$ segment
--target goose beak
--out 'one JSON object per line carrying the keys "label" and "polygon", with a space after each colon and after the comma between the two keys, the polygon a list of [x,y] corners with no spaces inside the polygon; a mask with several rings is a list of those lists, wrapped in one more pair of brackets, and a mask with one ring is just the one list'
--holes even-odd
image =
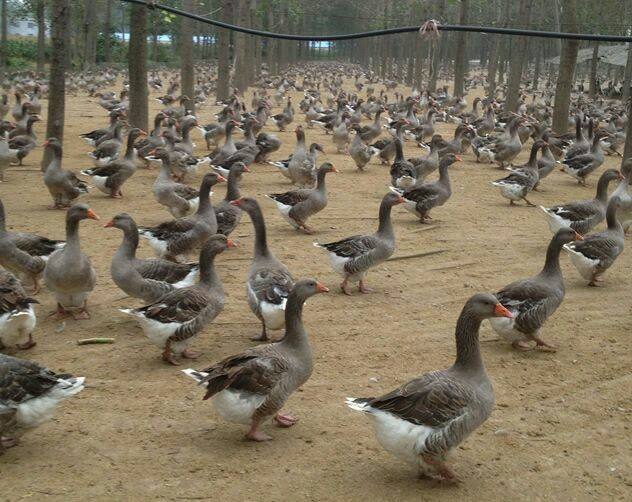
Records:
{"label": "goose beak", "polygon": [[105,228],[111,228],[115,225],[114,224],[113,220],[111,220],[105,224],[104,227]]}
{"label": "goose beak", "polygon": [[400,195],[397,201],[397,204],[400,204],[405,202],[405,201],[404,197]]}
{"label": "goose beak", "polygon": [[332,170],[331,172],[335,173],[339,173],[340,171],[334,166],[332,166]]}
{"label": "goose beak", "polygon": [[226,182],[227,180],[222,175],[218,174],[217,177],[218,182]]}
{"label": "goose beak", "polygon": [[625,179],[623,175],[619,172],[617,172],[617,176],[618,180],[620,180],[621,181]]}
{"label": "goose beak", "polygon": [[497,317],[501,317],[512,318],[514,317],[512,313],[502,305],[499,303],[497,303],[494,309],[494,316]]}
{"label": "goose beak", "polygon": [[319,293],[325,293],[329,292],[329,288],[328,288],[321,283],[317,281],[316,286],[316,291]]}
{"label": "goose beak", "polygon": [[238,199],[230,201],[230,204],[235,206],[239,207],[241,203],[241,199]]}
{"label": "goose beak", "polygon": [[88,209],[86,213],[89,219],[98,220],[100,219],[98,215],[91,209]]}
{"label": "goose beak", "polygon": [[249,173],[250,172],[251,172],[249,168],[247,167],[249,166],[244,166],[243,172]]}
{"label": "goose beak", "polygon": [[459,155],[455,155],[456,161],[458,162],[462,161],[462,157],[458,156]]}
{"label": "goose beak", "polygon": [[575,240],[579,241],[583,241],[584,239],[582,235],[577,232],[575,232]]}
{"label": "goose beak", "polygon": [[234,248],[238,247],[236,243],[230,239],[227,239],[227,247],[230,248]]}

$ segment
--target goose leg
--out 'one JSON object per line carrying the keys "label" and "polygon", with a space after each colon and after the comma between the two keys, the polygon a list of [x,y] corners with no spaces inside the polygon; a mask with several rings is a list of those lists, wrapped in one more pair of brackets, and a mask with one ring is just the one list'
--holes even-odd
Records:
{"label": "goose leg", "polygon": [[454,471],[448,466],[446,462],[439,461],[434,459],[428,455],[422,455],[423,461],[427,464],[435,468],[436,471],[442,481],[453,483],[457,483],[461,481],[460,480]]}
{"label": "goose leg", "polygon": [[57,303],[57,309],[49,314],[49,317],[53,317],[57,320],[61,320],[67,318],[70,314],[64,308],[61,304]]}
{"label": "goose leg", "polygon": [[602,286],[604,281],[603,277],[601,277],[601,275],[597,273],[594,273],[591,280],[589,283],[589,286],[596,287],[600,287]]}
{"label": "goose leg", "polygon": [[517,350],[524,351],[528,351],[533,350],[533,348],[523,340],[517,340],[512,343],[512,347]]}
{"label": "goose leg", "polygon": [[17,347],[21,350],[27,350],[35,346],[36,346],[36,342],[33,339],[32,334],[28,334],[28,341],[22,344],[17,344]]}
{"label": "goose leg", "polygon": [[39,283],[39,279],[35,275],[33,278],[33,284],[31,294],[35,295],[39,293],[41,289],[41,287]]}
{"label": "goose leg", "polygon": [[274,418],[277,423],[280,427],[288,428],[294,425],[298,422],[298,418],[291,416],[293,415],[285,414],[278,412]]}
{"label": "goose leg", "polygon": [[342,291],[345,295],[351,296],[352,294],[348,287],[348,281],[349,277],[347,276],[346,275],[343,281],[340,285],[340,287]]}
{"label": "goose leg", "polygon": [[526,197],[523,197],[524,202],[525,201],[527,205],[531,207],[535,207],[535,204],[531,203]]}
{"label": "goose leg", "polygon": [[253,419],[250,430],[246,433],[246,438],[253,441],[261,442],[266,441],[274,439],[273,438],[259,430],[258,430],[260,419]]}
{"label": "goose leg", "polygon": [[366,287],[363,280],[360,280],[358,284],[358,288],[361,293],[366,294],[372,293],[374,290],[370,288]]}
{"label": "goose leg", "polygon": [[87,300],[84,300],[83,306],[78,311],[71,314],[74,320],[83,320],[90,319],[90,315],[87,309]]}
{"label": "goose leg", "polygon": [[183,358],[190,359],[196,359],[199,357],[199,353],[194,352],[189,350],[190,349],[185,349],[181,354]]}
{"label": "goose leg", "polygon": [[171,348],[171,341],[167,340],[165,347],[163,351],[162,356],[163,361],[164,361],[172,365],[179,365],[179,364],[174,358]]}
{"label": "goose leg", "polygon": [[254,336],[250,338],[253,341],[268,341],[269,339],[267,333],[265,322],[265,321],[262,320],[262,331],[260,335]]}

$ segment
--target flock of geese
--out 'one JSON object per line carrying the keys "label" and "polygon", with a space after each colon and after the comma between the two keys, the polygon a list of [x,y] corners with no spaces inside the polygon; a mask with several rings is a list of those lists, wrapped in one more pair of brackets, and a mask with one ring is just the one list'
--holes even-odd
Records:
{"label": "flock of geese", "polygon": [[[313,373],[313,356],[301,313],[307,298],[330,290],[314,279],[298,279],[269,247],[263,211],[257,199],[240,194],[240,181],[263,162],[273,165],[297,187],[284,193],[269,194],[285,221],[299,232],[316,233],[309,219],[327,207],[327,176],[339,170],[330,162],[317,162],[326,147],[306,140],[306,130],[322,127],[332,139],[334,151],[350,156],[361,173],[373,160],[390,167],[375,232],[313,244],[326,251],[344,294],[368,293],[367,272],[393,255],[396,241],[390,210],[399,203],[424,225],[451,198],[450,169],[471,151],[477,160],[510,170],[492,184],[510,204],[527,200],[553,170],[559,168],[583,184],[604,163],[604,151],[617,156],[628,118],[620,102],[575,98],[570,124],[575,132],[556,136],[550,129],[550,94],[523,95],[519,113],[503,113],[501,94],[474,100],[470,111],[464,96],[450,96],[446,87],[435,93],[414,91],[408,97],[397,91],[397,83],[386,82],[396,99],[374,89],[382,80],[356,66],[335,63],[299,64],[280,78],[264,73],[249,106],[237,90],[223,106],[215,122],[203,126],[190,110],[205,103],[210,80],[200,79],[193,99],[178,94],[178,75],[152,73],[149,84],[155,90],[170,82],[150,133],[127,125],[127,90],[118,96],[103,89],[116,83],[114,70],[81,76],[85,88],[109,114],[105,126],[83,134],[94,166],[76,173],[64,167],[62,143],[50,137],[42,145],[51,152],[42,177],[52,199],[50,208],[66,210],[66,241],[7,230],[4,206],[0,203],[0,344],[2,351],[34,347],[36,295],[43,283],[56,299],[55,318],[89,318],[88,300],[97,280],[94,266],[81,247],[79,228],[84,220],[100,220],[95,211],[78,200],[93,187],[112,198],[125,198],[124,187],[138,169],[159,164],[152,191],[154,199],[173,216],[154,226],[141,226],[127,213],[118,214],[104,225],[122,232],[122,240],[111,261],[111,279],[127,296],[141,300],[144,306],[120,309],[135,320],[167,364],[196,357],[191,344],[222,312],[226,299],[215,261],[234,244],[230,237],[245,212],[255,229],[254,249],[247,279],[248,306],[261,323],[261,333],[252,340],[265,342],[202,369],[184,369],[225,420],[246,425],[249,440],[271,440],[261,426],[271,419],[281,427],[292,427],[298,419],[282,411],[285,402]],[[474,294],[465,304],[456,323],[456,361],[448,369],[426,373],[379,397],[347,398],[348,406],[371,417],[380,445],[426,475],[450,482],[459,479],[447,463],[447,455],[490,416],[495,398],[484,365],[477,333],[484,319],[517,350],[556,350],[542,336],[543,325],[563,303],[565,291],[559,256],[565,250],[580,274],[593,286],[602,285],[605,273],[624,250],[624,232],[632,205],[628,188],[632,172],[632,159],[625,160],[620,171],[608,169],[599,174],[595,198],[542,208],[553,234],[540,272],[490,293]],[[55,373],[35,363],[0,353],[0,453],[17,443],[19,434],[48,420],[60,401],[84,389],[84,378]],[[11,83],[16,99],[12,108],[5,94],[0,109],[0,174],[8,187],[14,181],[5,169],[22,161],[38,145],[33,126],[40,120],[39,99],[47,83],[17,76]],[[298,113],[288,91],[302,91],[304,98],[297,104],[305,125],[295,125],[296,145],[289,159],[270,160],[282,144],[272,129],[284,130],[297,122]],[[437,121],[455,123],[454,137],[445,138],[434,130]],[[403,143],[415,143],[427,152],[416,158],[404,158]],[[205,165],[211,166],[196,189],[185,180]],[[136,256],[141,237],[157,256],[147,260]],[[219,183],[227,183],[226,197],[213,205],[212,188]],[[200,134],[210,153],[196,157],[193,135]],[[512,164],[531,137],[530,157],[524,165]],[[342,89],[348,75],[352,75],[356,93]],[[279,341],[270,341],[270,331],[285,330]],[[612,182],[619,184],[610,196],[608,188]]]}

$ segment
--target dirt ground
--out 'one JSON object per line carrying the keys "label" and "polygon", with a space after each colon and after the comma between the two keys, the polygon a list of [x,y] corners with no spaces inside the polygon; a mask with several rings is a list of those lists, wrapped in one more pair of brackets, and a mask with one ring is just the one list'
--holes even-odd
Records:
{"label": "dirt ground", "polygon": [[[92,319],[61,324],[45,317],[55,304],[49,292],[40,293],[35,348],[18,354],[57,370],[87,376],[87,390],[62,405],[54,420],[25,436],[21,445],[0,458],[2,500],[241,500],[248,501],[319,500],[503,500],[629,500],[632,483],[631,426],[630,271],[632,252],[624,253],[607,275],[605,288],[588,288],[564,255],[562,259],[568,294],[561,308],[545,326],[543,337],[560,348],[556,353],[518,353],[497,339],[486,323],[481,332],[485,364],[493,381],[497,403],[491,418],[456,450],[452,465],[464,481],[456,487],[418,479],[415,470],[381,450],[367,418],[345,407],[344,397],[378,395],[423,372],[448,366],[454,357],[454,324],[465,300],[477,291],[494,291],[511,281],[540,271],[550,234],[543,214],[536,208],[510,207],[489,182],[503,174],[491,166],[474,164],[471,152],[451,172],[453,197],[434,213],[434,226],[422,226],[401,206],[394,211],[398,255],[437,250],[445,251],[429,257],[389,262],[374,269],[367,278],[376,293],[346,297],[338,291],[339,278],[331,269],[325,254],[311,245],[314,240],[328,241],[375,229],[378,204],[388,187],[388,169],[373,161],[366,173],[357,173],[351,158],[336,154],[330,137],[318,129],[307,131],[307,142],[319,141],[341,173],[328,176],[329,206],[310,222],[319,230],[313,238],[291,230],[264,194],[292,188],[273,166],[257,165],[243,179],[242,192],[260,200],[268,223],[270,247],[297,277],[315,277],[331,287],[331,293],[311,300],[305,310],[305,322],[315,354],[314,376],[289,401],[286,408],[300,417],[299,423],[288,431],[267,426],[275,441],[259,444],[243,441],[244,427],[223,422],[191,379],[161,362],[158,349],[149,343],[134,320],[117,311],[118,307],[140,305],[124,295],[110,280],[109,261],[123,234],[116,230],[102,227],[116,213],[127,211],[141,224],[153,224],[171,218],[149,192],[157,171],[140,169],[124,188],[123,200],[111,200],[94,189],[84,199],[103,220],[81,222],[82,245],[98,272],[98,286],[89,299]],[[246,215],[233,235],[240,247],[221,256],[218,264],[228,299],[225,310],[192,346],[203,354],[194,366],[202,367],[254,344],[248,339],[260,329],[246,302],[245,277],[252,251],[253,230]],[[45,209],[51,200],[39,173],[40,147],[27,160],[28,167],[11,169],[0,189],[10,228],[30,231],[57,238],[64,238],[64,212]],[[106,114],[93,100],[82,94],[68,99],[64,165],[76,171],[89,166],[88,148],[77,135],[107,124]],[[563,173],[554,172],[530,200],[543,205],[593,197],[597,174],[584,189]],[[113,345],[76,346],[77,339],[98,336],[116,337]],[[292,132],[281,134],[285,145],[273,158],[285,158],[295,146]],[[210,122],[218,108],[206,104],[199,113],[202,123]],[[406,155],[420,155],[420,149],[408,142]],[[438,130],[450,136],[455,126],[442,124]],[[617,167],[619,160],[609,157],[604,167]],[[140,255],[150,256],[150,248],[142,241]],[[213,200],[222,198],[226,187],[218,187]],[[41,123],[36,129],[42,141],[45,128]],[[197,152],[206,153],[199,138]],[[152,114],[161,105],[152,100]],[[190,183],[199,183],[201,172]]]}

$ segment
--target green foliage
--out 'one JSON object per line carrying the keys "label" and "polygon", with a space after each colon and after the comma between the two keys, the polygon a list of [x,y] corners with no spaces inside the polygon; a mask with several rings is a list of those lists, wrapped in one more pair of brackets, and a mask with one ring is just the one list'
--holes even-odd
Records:
{"label": "green foliage", "polygon": [[[19,69],[34,64],[37,58],[37,42],[35,39],[21,38],[12,38],[8,40],[6,50],[7,50],[8,66],[12,68]],[[47,57],[50,50],[47,46],[46,51]]]}

